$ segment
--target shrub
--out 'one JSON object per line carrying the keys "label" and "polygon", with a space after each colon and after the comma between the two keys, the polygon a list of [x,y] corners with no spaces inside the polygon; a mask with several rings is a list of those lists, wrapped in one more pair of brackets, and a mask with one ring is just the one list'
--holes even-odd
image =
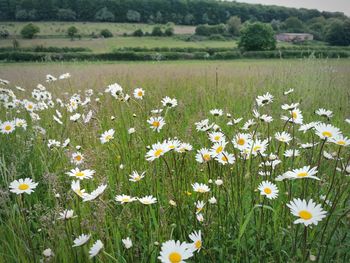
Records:
{"label": "shrub", "polygon": [[78,29],[74,26],[72,26],[67,29],[67,35],[72,39],[70,40],[74,40],[74,38],[78,32]]}
{"label": "shrub", "polygon": [[204,36],[208,36],[216,34],[221,34],[221,35],[225,34],[226,30],[226,26],[223,24],[220,24],[216,25],[200,25],[196,27],[195,32],[196,35]]}
{"label": "shrub", "polygon": [[214,34],[209,36],[209,40],[214,40],[223,41],[227,39],[222,35],[218,34]]}
{"label": "shrub", "polygon": [[239,36],[241,27],[241,19],[237,16],[231,16],[227,22],[226,21],[227,29],[228,33],[232,35],[233,36]]}
{"label": "shrub", "polygon": [[133,36],[142,37],[144,35],[144,31],[143,33],[142,29],[138,29],[133,32]]}
{"label": "shrub", "polygon": [[30,23],[26,25],[22,28],[21,32],[22,37],[28,39],[32,39],[36,34],[40,32],[40,28],[37,26],[31,23]]}
{"label": "shrub", "polygon": [[0,30],[0,39],[4,39],[8,38],[10,34],[9,33],[5,28],[4,30]]}
{"label": "shrub", "polygon": [[276,41],[272,27],[268,24],[265,24],[258,22],[254,23],[248,23],[241,31],[241,36],[239,40],[238,46],[243,49],[247,51],[268,50],[272,50],[276,48]]}
{"label": "shrub", "polygon": [[167,27],[165,30],[164,34],[167,36],[173,36],[174,34],[174,28],[172,27]]}
{"label": "shrub", "polygon": [[162,30],[160,26],[157,26],[153,27],[153,29],[151,35],[154,36],[163,36],[163,34]]}
{"label": "shrub", "polygon": [[105,38],[109,38],[113,37],[113,34],[107,29],[103,29],[102,31],[101,29],[100,35],[104,37]]}

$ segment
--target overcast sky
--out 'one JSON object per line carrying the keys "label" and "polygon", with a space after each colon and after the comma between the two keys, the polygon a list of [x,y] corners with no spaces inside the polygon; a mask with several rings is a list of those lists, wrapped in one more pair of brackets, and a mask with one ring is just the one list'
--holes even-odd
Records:
{"label": "overcast sky", "polygon": [[347,15],[349,16],[350,14],[350,0],[236,0],[237,2],[256,3],[264,4],[269,5],[277,5],[291,7],[301,8],[301,7],[321,10],[322,11],[338,11],[343,12]]}

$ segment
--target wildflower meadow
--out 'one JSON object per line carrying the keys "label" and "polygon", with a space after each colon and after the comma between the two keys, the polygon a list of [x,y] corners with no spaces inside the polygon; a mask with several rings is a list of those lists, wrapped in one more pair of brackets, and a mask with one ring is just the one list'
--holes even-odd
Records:
{"label": "wildflower meadow", "polygon": [[226,62],[178,62],[107,64],[81,64],[3,65],[0,70],[0,262],[231,262],[349,262],[350,258],[350,150],[350,73],[348,60],[310,59]]}

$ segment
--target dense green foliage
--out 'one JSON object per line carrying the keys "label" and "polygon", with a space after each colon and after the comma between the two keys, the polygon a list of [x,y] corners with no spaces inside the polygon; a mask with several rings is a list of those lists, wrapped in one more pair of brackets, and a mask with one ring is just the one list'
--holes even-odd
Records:
{"label": "dense green foliage", "polygon": [[78,29],[74,26],[72,26],[67,29],[67,34],[71,39],[72,41],[77,34],[78,32]]}
{"label": "dense green foliage", "polygon": [[273,30],[270,25],[258,22],[254,23],[245,25],[241,31],[241,36],[239,42],[239,47],[247,51],[271,50],[275,49],[276,45],[275,35]]}
{"label": "dense green foliage", "polygon": [[104,38],[108,38],[113,37],[113,35],[111,31],[107,29],[103,29],[102,31],[101,29],[100,35],[104,37]]}
{"label": "dense green foliage", "polygon": [[232,16],[239,16],[243,22],[249,20],[256,20],[264,22],[269,22],[275,20],[283,21],[292,16],[296,17],[302,21],[306,21],[312,18],[322,16],[326,18],[335,17],[345,17],[342,13],[321,12],[317,10],[299,9],[274,6],[267,6],[225,1],[205,0],[73,0],[69,1],[53,0],[0,0],[0,20],[13,20],[24,21],[47,20],[54,20],[69,21],[73,20],[86,21],[109,21],[126,22],[165,23],[170,21],[179,24],[215,24],[224,23]]}
{"label": "dense green foliage", "polygon": [[326,41],[332,45],[346,46],[350,45],[350,20],[347,20],[344,22],[336,20],[331,24],[329,26],[326,32]]}
{"label": "dense green foliage", "polygon": [[31,23],[28,24],[22,28],[21,32],[20,32],[23,38],[32,39],[36,34],[40,32],[40,28],[37,26]]}

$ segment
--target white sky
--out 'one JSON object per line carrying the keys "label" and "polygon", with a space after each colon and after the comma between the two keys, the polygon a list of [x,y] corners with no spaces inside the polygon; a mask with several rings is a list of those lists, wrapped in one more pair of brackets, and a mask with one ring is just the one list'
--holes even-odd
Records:
{"label": "white sky", "polygon": [[323,11],[339,11],[344,13],[349,16],[350,16],[350,0],[236,0],[237,2],[256,3],[268,5],[277,5],[281,6],[301,8],[301,7],[305,8],[316,9]]}

